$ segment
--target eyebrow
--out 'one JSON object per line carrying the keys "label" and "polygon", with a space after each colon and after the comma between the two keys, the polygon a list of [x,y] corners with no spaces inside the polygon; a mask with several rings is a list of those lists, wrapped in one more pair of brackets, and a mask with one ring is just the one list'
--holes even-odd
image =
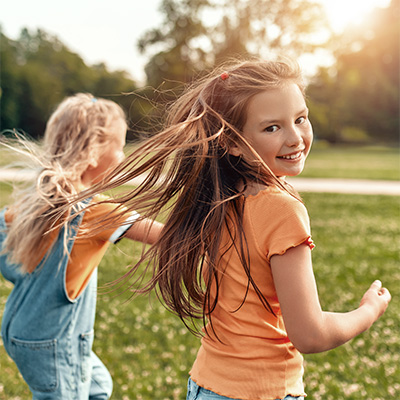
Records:
{"label": "eyebrow", "polygon": [[[260,122],[259,125],[262,126],[270,124],[273,124],[279,122],[281,121],[278,119],[267,119]],[[309,109],[307,106],[296,113],[296,115],[300,115],[305,113],[309,113]]]}

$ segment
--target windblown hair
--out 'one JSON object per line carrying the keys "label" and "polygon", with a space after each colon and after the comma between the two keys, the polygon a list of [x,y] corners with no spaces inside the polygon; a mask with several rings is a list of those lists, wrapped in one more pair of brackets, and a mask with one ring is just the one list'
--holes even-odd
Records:
{"label": "windblown hair", "polygon": [[[245,122],[249,100],[258,93],[279,87],[288,82],[294,82],[305,92],[298,65],[290,62],[272,62],[252,60],[222,66],[189,87],[181,97],[169,107],[165,129],[148,139],[115,170],[108,183],[98,186],[95,191],[107,190],[121,185],[146,172],[148,176],[136,188],[115,200],[132,210],[138,210],[143,216],[155,218],[164,210],[168,210],[168,216],[162,233],[158,241],[118,283],[123,284],[129,278],[131,287],[141,294],[155,289],[167,307],[178,315],[190,330],[194,319],[208,319],[218,300],[218,265],[222,231],[234,226],[234,231],[230,232],[234,246],[239,255],[248,278],[248,284],[253,286],[264,306],[272,312],[267,300],[260,291],[251,276],[245,236],[243,230],[243,197],[248,183],[254,181],[267,185],[276,185],[287,191],[241,134]],[[242,158],[229,155],[228,148],[233,145],[248,146],[254,155],[254,162],[246,163]],[[139,263],[149,260],[148,268],[153,268],[151,280],[142,286],[143,274],[135,276]],[[211,290],[212,282],[216,283],[217,296],[212,301]]]}
{"label": "windblown hair", "polygon": [[[39,146],[15,132],[12,139],[2,139],[1,145],[12,151],[28,158],[37,168],[38,172],[34,180],[34,184],[16,195],[16,202],[11,206],[12,222],[8,230],[3,250],[7,254],[10,261],[21,265],[22,272],[32,272],[39,264],[41,256],[48,250],[49,242],[47,235],[55,226],[61,226],[67,222],[73,208],[71,198],[77,194],[82,176],[92,160],[97,160],[99,153],[110,141],[113,124],[118,120],[126,121],[125,115],[121,107],[112,101],[104,99],[98,99],[89,94],[79,93],[63,100],[58,106],[47,122],[43,143]],[[63,209],[62,215],[53,211]],[[75,209],[80,209],[79,205],[75,205]]]}

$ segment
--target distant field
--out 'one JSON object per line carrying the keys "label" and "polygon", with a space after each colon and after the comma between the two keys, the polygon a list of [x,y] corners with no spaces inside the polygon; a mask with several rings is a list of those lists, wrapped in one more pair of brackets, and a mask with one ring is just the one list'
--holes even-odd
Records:
{"label": "distant field", "polygon": [[[386,313],[373,328],[340,348],[321,354],[305,355],[305,381],[308,398],[314,400],[384,400],[400,398],[400,338],[398,330],[400,323],[400,255],[399,251],[400,233],[400,212],[398,198],[393,196],[370,196],[306,193],[303,197],[310,213],[313,237],[317,246],[313,251],[314,266],[322,307],[330,311],[344,311],[357,307],[363,293],[375,279],[381,279],[392,292],[393,299]],[[181,400],[185,398],[187,377],[199,346],[199,339],[188,333],[179,319],[164,309],[153,295],[129,300],[129,294],[107,293],[103,291],[98,297],[98,308],[96,320],[94,349],[108,367],[114,379],[113,400]],[[141,249],[139,244],[124,240],[106,254],[99,268],[99,282],[101,286],[114,280],[126,271],[125,266],[137,258]],[[31,397],[16,368],[0,344],[0,400],[24,400]],[[0,317],[12,286],[0,276]],[[4,205],[10,192],[5,184],[0,184],[0,202]]]}
{"label": "distant field", "polygon": [[[326,147],[316,142],[312,149],[301,177],[360,179],[395,180],[400,180],[400,152],[399,148],[378,147],[367,146],[363,147]],[[14,161],[14,157],[0,150],[0,167]],[[128,145],[125,152],[128,153],[133,148],[132,145]]]}
{"label": "distant field", "polygon": [[300,177],[333,178],[362,179],[393,180],[400,180],[400,153],[399,148],[373,147],[328,147],[324,148],[319,146],[317,142],[311,151],[304,170]]}

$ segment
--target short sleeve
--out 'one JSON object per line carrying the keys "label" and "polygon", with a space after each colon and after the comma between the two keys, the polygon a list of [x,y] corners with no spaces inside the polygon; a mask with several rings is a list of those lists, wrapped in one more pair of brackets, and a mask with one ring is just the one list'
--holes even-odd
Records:
{"label": "short sleeve", "polygon": [[117,228],[112,234],[108,240],[112,243],[117,243],[119,239],[123,238],[122,237],[126,232],[140,216],[137,212],[133,211],[123,223],[121,226],[117,227]]}
{"label": "short sleeve", "polygon": [[99,230],[95,235],[96,239],[107,242],[107,241],[113,243],[117,242],[119,238],[125,234],[125,233],[140,216],[137,212],[133,211],[122,216],[117,225],[112,225],[106,220],[111,217],[119,218],[118,216],[123,214],[126,212],[126,208],[117,203],[107,202],[107,197],[101,195],[95,197],[93,201],[97,203],[88,208],[84,215],[83,224],[86,226],[96,226],[100,221],[105,220],[104,229]]}
{"label": "short sleeve", "polygon": [[267,256],[268,262],[273,255],[280,255],[285,253],[288,249],[304,243],[309,244],[311,249],[313,245],[311,237],[309,217],[305,205],[295,199],[292,201],[282,204],[281,214],[277,214],[278,221],[275,225],[275,228],[271,235],[268,248]]}
{"label": "short sleeve", "polygon": [[307,210],[303,203],[299,200],[288,194],[281,191],[272,192],[270,191],[258,197],[251,205],[253,232],[255,239],[258,243],[260,250],[266,257],[268,262],[273,255],[278,255],[283,254],[290,248],[295,247],[301,244],[306,244],[312,249],[314,244],[311,238],[310,222]]}

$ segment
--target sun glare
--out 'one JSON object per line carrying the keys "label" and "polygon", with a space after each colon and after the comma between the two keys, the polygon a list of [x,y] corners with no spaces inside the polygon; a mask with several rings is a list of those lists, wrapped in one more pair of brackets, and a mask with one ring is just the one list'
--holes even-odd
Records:
{"label": "sun glare", "polygon": [[377,7],[386,7],[390,4],[390,0],[320,0],[325,8],[327,16],[333,29],[337,32],[342,32],[348,25],[357,25],[361,24],[367,15]]}

